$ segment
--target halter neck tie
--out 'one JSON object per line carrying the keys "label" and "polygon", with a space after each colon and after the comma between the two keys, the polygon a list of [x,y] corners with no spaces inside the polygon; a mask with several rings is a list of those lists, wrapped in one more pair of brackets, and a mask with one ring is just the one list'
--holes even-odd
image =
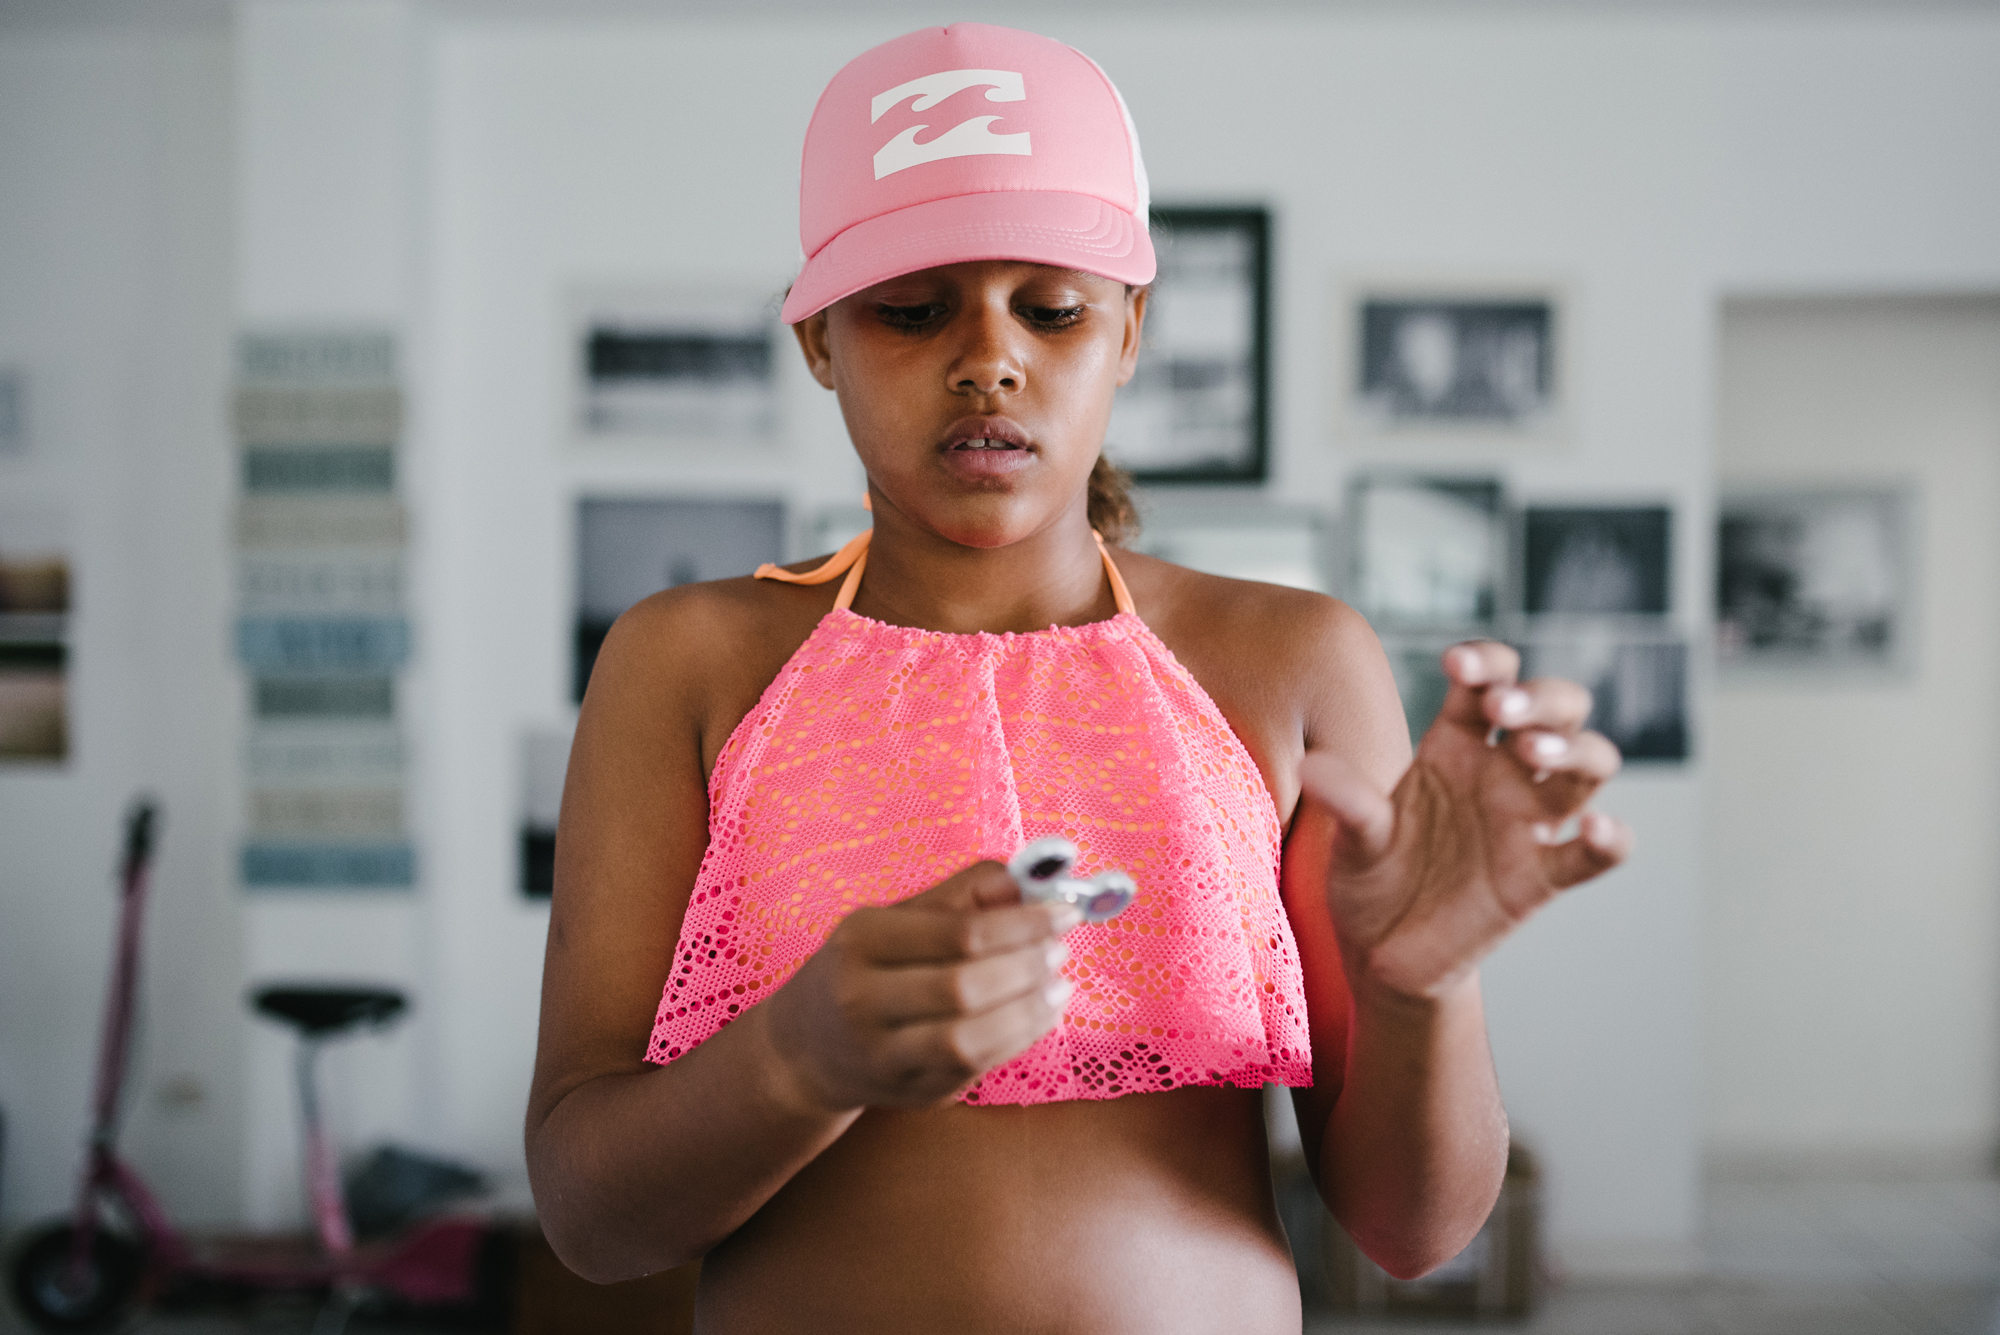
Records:
{"label": "halter neck tie", "polygon": [[[835,607],[842,610],[850,609],[864,571],[872,533],[872,528],[854,537],[821,565],[805,572],[791,572],[773,563],[762,564],[754,571],[754,577],[804,585],[824,584],[845,573],[846,577],[836,598]],[[1092,530],[1119,613],[1136,614],[1129,591],[1100,534]]]}

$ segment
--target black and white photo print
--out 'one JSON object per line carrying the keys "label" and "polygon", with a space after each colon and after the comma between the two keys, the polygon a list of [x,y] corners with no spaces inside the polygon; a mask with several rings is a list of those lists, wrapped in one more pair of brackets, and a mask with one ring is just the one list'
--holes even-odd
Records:
{"label": "black and white photo print", "polygon": [[1523,611],[1533,615],[1659,615],[1669,611],[1671,511],[1665,506],[1603,507],[1526,507],[1523,517]]}
{"label": "black and white photo print", "polygon": [[1902,665],[1911,647],[1910,508],[1906,491],[1893,485],[1872,488],[1757,492],[1726,495],[1721,504],[1717,566],[1717,652],[1724,666],[1764,665],[1815,668],[1894,668]]}
{"label": "black and white photo print", "polygon": [[1159,274],[1150,286],[1141,353],[1133,379],[1118,392],[1106,438],[1107,455],[1143,483],[1258,483],[1266,477],[1269,314],[1269,214],[1261,208],[1160,208],[1151,211]]}
{"label": "black and white photo print", "polygon": [[578,425],[586,440],[615,439],[758,444],[768,441],[776,431],[778,394],[775,363],[776,307],[769,293],[688,290],[586,301],[577,331]]}
{"label": "black and white photo print", "polygon": [[1413,745],[1420,741],[1442,708],[1451,684],[1443,670],[1443,654],[1453,641],[1435,638],[1406,639],[1390,635],[1383,640],[1383,648],[1390,665]]}
{"label": "black and white photo print", "polygon": [[1502,485],[1495,479],[1389,475],[1360,476],[1351,488],[1348,521],[1351,543],[1349,601],[1377,625],[1475,631],[1493,621],[1504,581],[1505,544]]}
{"label": "black and white photo print", "polygon": [[1548,297],[1399,296],[1385,294],[1362,297],[1357,306],[1356,415],[1376,428],[1534,430],[1556,414],[1558,388],[1556,339],[1559,334],[1555,301]]}
{"label": "black and white photo print", "polygon": [[783,560],[784,506],[777,501],[694,498],[582,498],[577,505],[577,592],[573,666],[573,697],[580,703],[599,649],[615,620],[632,605],[658,591],[691,583],[751,574],[759,564]]}
{"label": "black and white photo print", "polygon": [[1557,676],[1578,682],[1590,690],[1595,704],[1587,726],[1608,736],[1628,762],[1686,760],[1688,752],[1686,645],[1679,641],[1629,638],[1608,627],[1532,641],[1523,646],[1522,678]]}

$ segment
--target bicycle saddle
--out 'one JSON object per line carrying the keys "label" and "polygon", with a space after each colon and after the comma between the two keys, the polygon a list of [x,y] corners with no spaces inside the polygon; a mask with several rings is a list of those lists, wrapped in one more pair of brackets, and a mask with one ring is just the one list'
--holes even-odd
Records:
{"label": "bicycle saddle", "polygon": [[279,985],[260,988],[251,995],[252,1006],[264,1015],[296,1027],[304,1037],[325,1037],[365,1024],[381,1027],[394,1019],[408,1006],[403,993],[392,989],[350,986]]}

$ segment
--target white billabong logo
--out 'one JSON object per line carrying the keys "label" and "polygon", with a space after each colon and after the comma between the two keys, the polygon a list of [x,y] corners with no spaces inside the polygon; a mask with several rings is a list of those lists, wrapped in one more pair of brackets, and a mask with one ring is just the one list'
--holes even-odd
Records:
{"label": "white billabong logo", "polygon": [[[969,118],[922,145],[915,142],[917,134],[929,128],[927,124],[908,127],[882,147],[873,157],[874,177],[879,180],[895,172],[920,164],[956,157],[991,154],[1032,156],[1029,133],[995,134],[988,128],[999,116]],[[912,80],[873,97],[871,108],[871,124],[903,101],[915,98],[910,110],[921,114],[955,94],[970,88],[986,86],[985,99],[990,102],[1025,101],[1024,75],[1012,71],[963,69],[938,72]]]}

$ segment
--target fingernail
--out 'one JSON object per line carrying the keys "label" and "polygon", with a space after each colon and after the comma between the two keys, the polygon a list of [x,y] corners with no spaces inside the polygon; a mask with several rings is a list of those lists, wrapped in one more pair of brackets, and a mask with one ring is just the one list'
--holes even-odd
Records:
{"label": "fingernail", "polygon": [[1051,970],[1059,969],[1070,957],[1070,950],[1066,943],[1058,942],[1046,947],[1045,956],[1047,967]]}
{"label": "fingernail", "polygon": [[1083,912],[1076,906],[1064,903],[1052,915],[1053,928],[1059,933],[1065,933],[1083,922]]}
{"label": "fingernail", "polygon": [[1612,843],[1614,828],[1610,818],[1599,813],[1591,813],[1584,818],[1583,824],[1585,837],[1593,846],[1606,847]]}
{"label": "fingernail", "polygon": [[1050,1005],[1058,1009],[1064,1007],[1074,990],[1074,985],[1069,979],[1060,979],[1044,988],[1044,997]]}
{"label": "fingernail", "polygon": [[1501,721],[1510,723],[1517,722],[1526,717],[1529,712],[1531,702],[1527,693],[1519,689],[1509,689],[1501,694],[1498,703],[1498,710]]}
{"label": "fingernail", "polygon": [[1478,678],[1482,675],[1479,670],[1482,666],[1482,660],[1477,652],[1469,648],[1461,648],[1454,651],[1454,657],[1461,675],[1468,679],[1468,684],[1476,684]]}
{"label": "fingernail", "polygon": [[1569,748],[1567,740],[1558,735],[1545,733],[1534,738],[1531,749],[1536,759],[1544,761],[1554,761],[1564,756]]}

